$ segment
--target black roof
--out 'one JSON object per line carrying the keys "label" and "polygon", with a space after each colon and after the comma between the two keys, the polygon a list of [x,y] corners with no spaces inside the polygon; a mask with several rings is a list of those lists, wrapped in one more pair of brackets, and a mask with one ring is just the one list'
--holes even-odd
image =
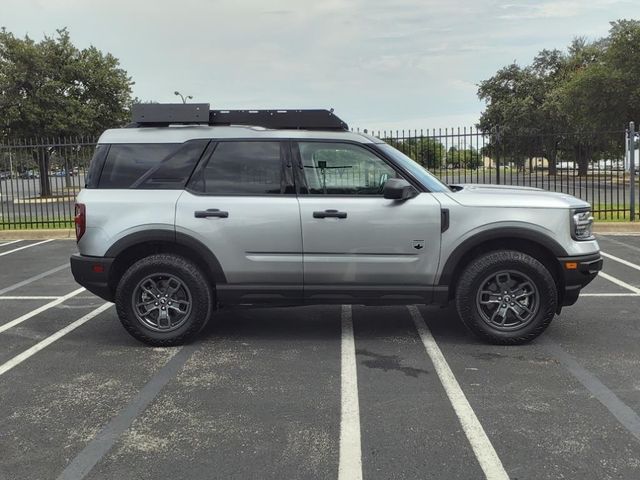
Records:
{"label": "black roof", "polygon": [[132,109],[132,119],[134,123],[128,126],[133,127],[156,126],[166,126],[172,124],[204,124],[214,126],[240,125],[257,126],[273,129],[333,130],[348,131],[348,125],[334,114],[332,110],[321,109],[309,110],[210,110],[207,103],[201,104],[133,104]]}

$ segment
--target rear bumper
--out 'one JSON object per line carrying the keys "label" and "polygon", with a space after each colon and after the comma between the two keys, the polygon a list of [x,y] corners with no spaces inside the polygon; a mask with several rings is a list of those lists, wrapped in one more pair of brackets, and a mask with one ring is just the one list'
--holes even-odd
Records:
{"label": "rear bumper", "polygon": [[591,255],[566,257],[558,258],[560,265],[560,269],[563,273],[564,287],[564,291],[561,297],[561,306],[573,305],[577,301],[580,291],[594,279],[602,268],[603,264],[603,260],[599,252]]}
{"label": "rear bumper", "polygon": [[110,258],[85,256],[78,254],[73,254],[70,259],[72,273],[76,282],[94,294],[110,302],[114,302],[114,295],[109,286],[109,273],[114,259]]}

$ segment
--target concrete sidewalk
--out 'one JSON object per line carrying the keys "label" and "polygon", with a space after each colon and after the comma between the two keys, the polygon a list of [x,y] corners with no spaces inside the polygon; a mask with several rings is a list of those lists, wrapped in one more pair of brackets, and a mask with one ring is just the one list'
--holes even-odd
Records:
{"label": "concrete sidewalk", "polygon": [[0,240],[15,240],[19,239],[24,240],[61,239],[75,239],[75,229],[26,229],[24,230],[0,230]]}

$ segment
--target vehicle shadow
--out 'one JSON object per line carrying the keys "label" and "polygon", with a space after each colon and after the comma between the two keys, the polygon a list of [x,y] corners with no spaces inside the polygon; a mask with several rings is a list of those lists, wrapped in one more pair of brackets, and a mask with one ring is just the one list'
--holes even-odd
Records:
{"label": "vehicle shadow", "polygon": [[268,308],[242,308],[224,309],[214,314],[209,323],[198,336],[198,340],[204,341],[216,338],[233,339],[245,339],[258,338],[264,340],[281,340],[302,341],[306,340],[319,342],[332,341],[339,341],[341,332],[341,306],[315,307]]}
{"label": "vehicle shadow", "polygon": [[444,308],[433,306],[420,306],[419,310],[427,325],[438,343],[451,343],[471,345],[475,345],[483,343],[479,340],[464,326],[457,313],[454,305],[450,305]]}
{"label": "vehicle shadow", "polygon": [[[245,308],[222,310],[215,314],[210,322],[200,334],[199,339],[224,338],[249,338],[330,341],[339,340],[341,335],[341,305],[315,306],[280,308]],[[418,336],[407,308],[402,306],[378,307],[353,306],[353,317],[355,333],[358,338],[367,338],[391,336]],[[443,308],[419,306],[420,312],[438,342],[473,344],[481,343],[466,329],[458,317],[454,307]]]}

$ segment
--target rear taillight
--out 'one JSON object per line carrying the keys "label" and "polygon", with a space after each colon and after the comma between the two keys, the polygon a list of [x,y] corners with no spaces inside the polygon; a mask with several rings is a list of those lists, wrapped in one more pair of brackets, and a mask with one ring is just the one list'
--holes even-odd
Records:
{"label": "rear taillight", "polygon": [[74,222],[75,226],[76,240],[79,241],[85,232],[86,228],[86,208],[84,204],[76,203],[75,206],[75,211]]}

